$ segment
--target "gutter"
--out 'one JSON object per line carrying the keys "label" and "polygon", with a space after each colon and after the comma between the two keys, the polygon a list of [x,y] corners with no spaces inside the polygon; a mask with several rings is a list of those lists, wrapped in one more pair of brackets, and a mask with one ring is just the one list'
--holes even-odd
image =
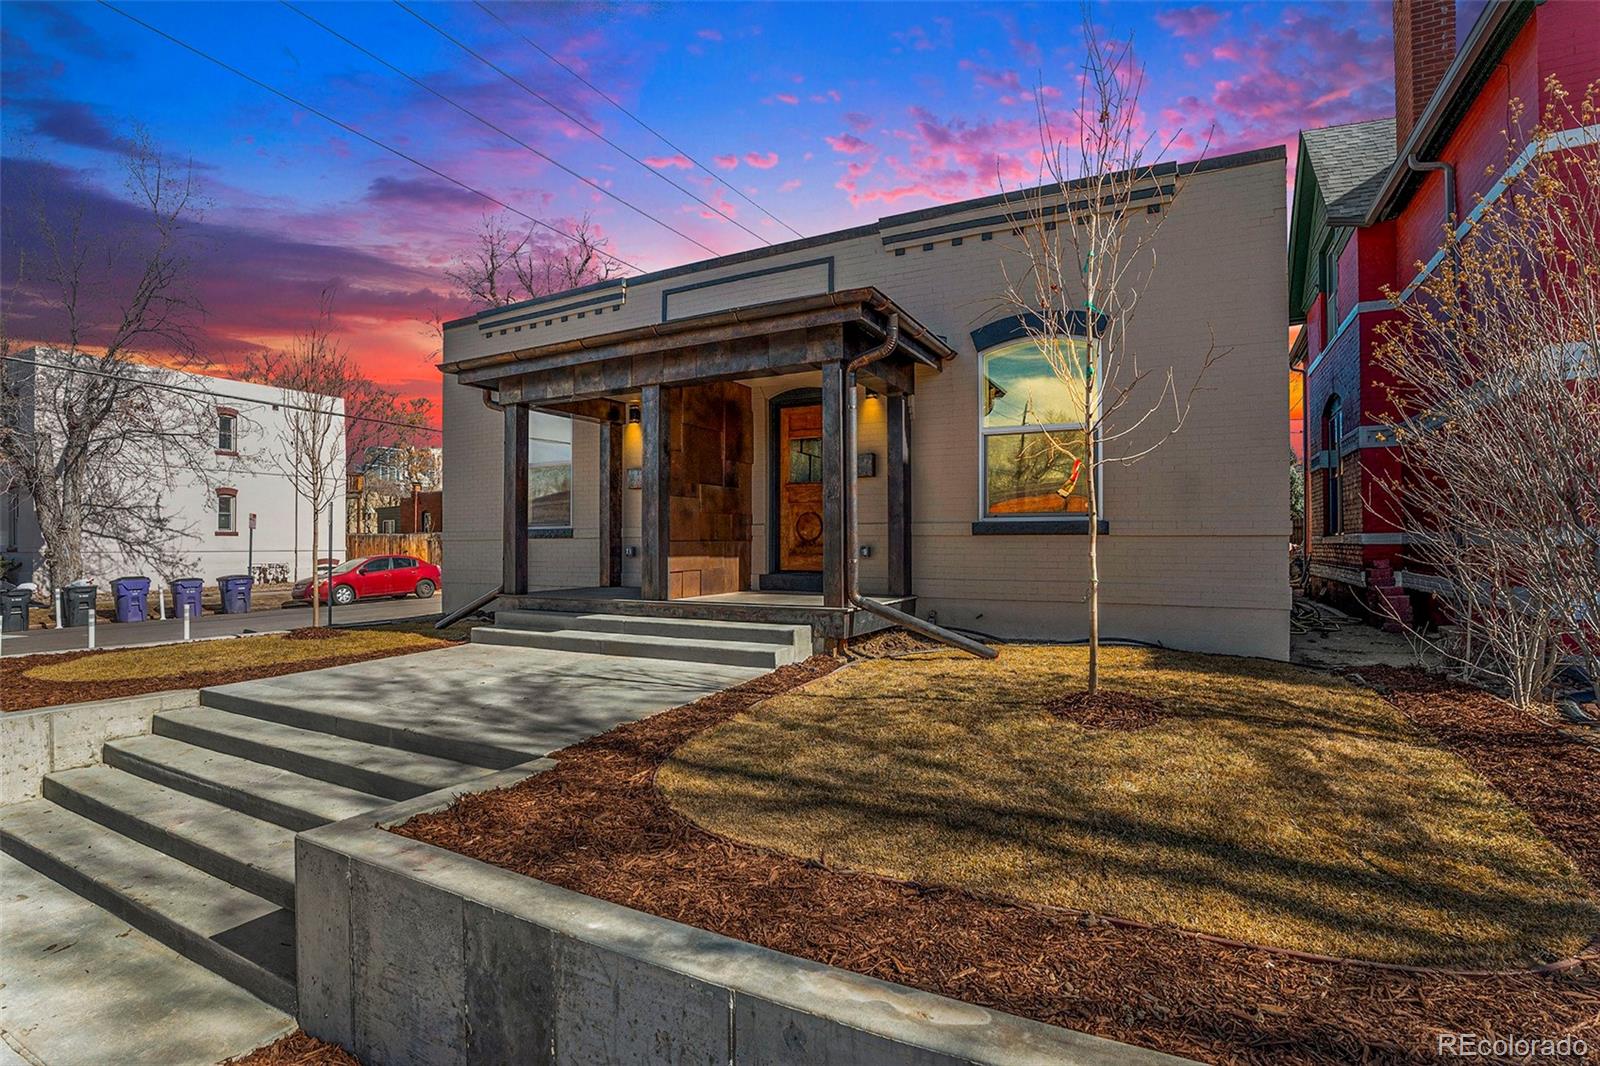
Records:
{"label": "gutter", "polygon": [[1382,220],[1395,204],[1406,184],[1411,170],[1401,162],[1428,154],[1429,141],[1439,133],[1447,110],[1451,108],[1481,64],[1497,59],[1509,42],[1522,27],[1542,0],[1494,0],[1477,21],[1406,140],[1397,153],[1397,164],[1392,166],[1372,205],[1359,225],[1370,226]]}

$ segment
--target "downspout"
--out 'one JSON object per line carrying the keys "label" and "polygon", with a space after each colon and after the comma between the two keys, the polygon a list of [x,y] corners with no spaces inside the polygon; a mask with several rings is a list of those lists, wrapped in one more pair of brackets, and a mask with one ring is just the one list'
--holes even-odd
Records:
{"label": "downspout", "polygon": [[998,654],[995,649],[907,613],[863,597],[859,590],[859,559],[856,374],[860,370],[893,354],[899,344],[900,326],[898,313],[891,312],[885,338],[879,345],[851,361],[843,374],[845,395],[843,407],[847,521],[846,526],[846,591],[848,604],[915,632],[985,659],[995,659]]}
{"label": "downspout", "polygon": [[1309,376],[1305,363],[1298,369],[1302,382],[1302,452],[1301,456],[1302,478],[1301,492],[1302,496],[1302,592],[1309,594],[1311,575],[1310,571],[1311,561],[1311,471],[1310,467],[1311,455],[1309,448],[1310,432],[1310,409]]}
{"label": "downspout", "polygon": [[1406,157],[1406,167],[1413,172],[1422,173],[1439,171],[1444,174],[1445,220],[1447,226],[1453,231],[1458,213],[1456,194],[1456,172],[1453,164],[1443,161],[1421,161],[1414,152]]}

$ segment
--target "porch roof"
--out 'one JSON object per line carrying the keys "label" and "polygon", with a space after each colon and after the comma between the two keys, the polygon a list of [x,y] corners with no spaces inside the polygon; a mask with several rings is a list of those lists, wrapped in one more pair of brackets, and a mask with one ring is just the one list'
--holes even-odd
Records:
{"label": "porch roof", "polygon": [[[851,358],[887,337],[891,316],[898,316],[899,340],[887,363],[938,369],[956,354],[954,348],[873,286],[773,301],[445,363],[439,369],[466,384],[511,391],[518,380],[570,380],[569,397],[653,383],[670,383],[775,373]],[[610,364],[611,373],[597,374],[601,364]],[[558,398],[546,389],[542,398]]]}

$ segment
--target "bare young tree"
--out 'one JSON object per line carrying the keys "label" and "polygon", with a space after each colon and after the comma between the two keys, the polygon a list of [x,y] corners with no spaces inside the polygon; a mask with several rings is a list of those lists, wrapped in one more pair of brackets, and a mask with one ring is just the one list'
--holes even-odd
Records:
{"label": "bare young tree", "polygon": [[1546,86],[1547,108],[1526,137],[1519,130],[1522,107],[1514,106],[1504,163],[1508,186],[1493,200],[1481,198],[1465,222],[1444,227],[1442,259],[1411,293],[1387,293],[1398,315],[1383,326],[1376,364],[1387,375],[1390,410],[1385,421],[1400,453],[1402,474],[1377,480],[1379,501],[1398,517],[1408,537],[1404,562],[1434,594],[1451,622],[1449,640],[1429,640],[1463,675],[1500,689],[1524,709],[1543,698],[1566,656],[1578,656],[1600,684],[1600,160],[1593,148],[1568,144],[1565,130],[1592,128],[1600,118],[1596,86],[1574,102],[1553,78]]}
{"label": "bare young tree", "polygon": [[360,378],[347,349],[333,334],[332,293],[323,291],[317,316],[304,332],[295,337],[287,351],[250,357],[245,365],[245,376],[282,390],[282,430],[280,439],[267,446],[268,457],[275,463],[310,509],[312,569],[310,595],[313,627],[318,624],[319,582],[318,558],[320,533],[323,526],[317,515],[334,507],[345,486],[346,431],[343,398]]}
{"label": "bare young tree", "polygon": [[180,369],[197,364],[193,331],[202,309],[191,287],[188,228],[198,211],[191,168],[175,166],[141,135],[126,160],[127,190],[138,211],[130,227],[107,227],[86,220],[84,209],[36,199],[24,223],[10,226],[20,250],[16,284],[8,296],[43,309],[41,328],[57,335],[52,345],[17,351],[6,341],[0,385],[0,486],[30,497],[42,532],[45,579],[52,588],[85,576],[113,558],[143,562],[171,576],[188,562],[175,547],[188,528],[162,505],[164,490],[177,479],[207,479],[201,463],[214,413],[199,394],[185,390]]}
{"label": "bare young tree", "polygon": [[555,243],[537,238],[533,231],[514,228],[504,214],[485,217],[476,238],[476,246],[446,270],[446,277],[456,292],[478,307],[495,307],[558,292],[618,276],[621,267],[605,253],[609,240],[600,235],[587,214],[570,227],[571,239],[557,238]]}
{"label": "bare young tree", "polygon": [[[1044,180],[1036,191],[1011,196],[1011,220],[1024,244],[1020,270],[1004,263],[1006,283],[998,303],[1015,314],[1027,336],[1044,356],[1056,383],[1051,402],[1031,396],[1007,398],[1025,425],[1073,424],[1073,429],[1045,429],[1017,436],[1015,463],[1029,483],[1057,482],[1058,509],[1087,520],[1088,692],[1092,697],[1099,688],[1100,601],[1099,542],[1101,467],[1137,463],[1182,430],[1203,377],[1225,353],[1213,342],[1201,353],[1194,378],[1180,384],[1175,366],[1143,358],[1134,327],[1141,297],[1155,276],[1155,240],[1181,189],[1183,177],[1159,162],[1173,143],[1142,132],[1138,107],[1145,74],[1129,42],[1104,42],[1086,10],[1083,21],[1084,53],[1078,102],[1059,135],[1042,90],[1036,93]],[[1161,204],[1161,213],[1147,213],[1148,204]]]}

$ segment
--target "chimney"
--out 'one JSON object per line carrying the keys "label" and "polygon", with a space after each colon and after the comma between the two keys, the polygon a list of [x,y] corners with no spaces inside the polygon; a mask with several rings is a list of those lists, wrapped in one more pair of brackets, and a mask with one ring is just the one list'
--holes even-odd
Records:
{"label": "chimney", "polygon": [[1455,56],[1455,0],[1393,0],[1396,127],[1397,149],[1404,145]]}

